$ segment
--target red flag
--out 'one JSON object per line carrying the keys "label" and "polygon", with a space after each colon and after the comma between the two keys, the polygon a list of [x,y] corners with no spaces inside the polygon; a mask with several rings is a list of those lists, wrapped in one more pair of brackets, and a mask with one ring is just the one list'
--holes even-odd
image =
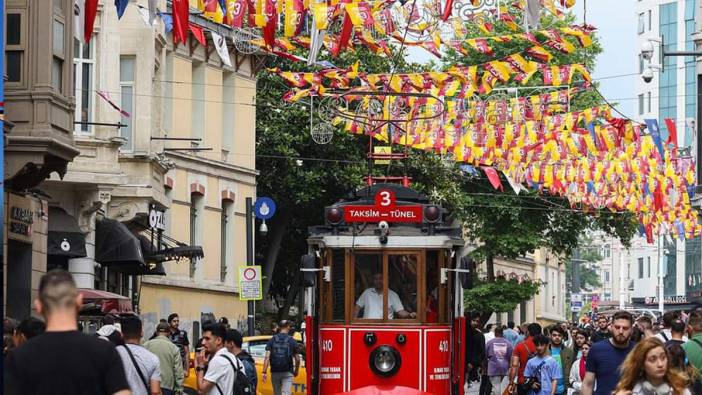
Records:
{"label": "red flag", "polygon": [[666,117],[665,122],[669,133],[668,138],[666,141],[666,145],[670,143],[672,143],[676,148],[678,147],[677,138],[677,134],[676,125],[674,120]]}
{"label": "red flag", "polygon": [[353,31],[353,24],[347,11],[345,14],[341,32],[339,36],[338,40],[334,45],[331,52],[333,57],[336,57],[343,48],[347,46]]}
{"label": "red flag", "polygon": [[452,14],[453,4],[453,0],[447,0],[442,15],[441,19],[444,21],[448,20]]}
{"label": "red flag", "polygon": [[203,46],[207,47],[207,42],[205,37],[203,28],[194,24],[190,23],[189,22],[189,27],[197,41]]}
{"label": "red flag", "polygon": [[647,241],[649,244],[653,244],[654,240],[653,235],[653,231],[652,226],[651,224],[647,224],[646,226],[645,224],[645,232]]}
{"label": "red flag", "polygon": [[173,35],[174,44],[181,42],[186,42],[188,33],[189,13],[189,5],[188,0],[173,0],[172,3]]}
{"label": "red flag", "polygon": [[488,178],[489,181],[494,188],[498,190],[503,191],[503,187],[500,180],[499,176],[497,172],[494,168],[490,167],[482,167],[483,170]]}
{"label": "red flag", "polygon": [[277,28],[278,16],[277,11],[276,4],[275,0],[266,0],[265,5],[265,14],[267,19],[266,24],[263,28],[263,35],[265,43],[268,47],[273,48],[275,44],[275,33]]}
{"label": "red flag", "polygon": [[85,0],[85,13],[84,36],[85,41],[86,45],[90,40],[93,32],[94,22],[96,17],[98,5],[98,0]]}

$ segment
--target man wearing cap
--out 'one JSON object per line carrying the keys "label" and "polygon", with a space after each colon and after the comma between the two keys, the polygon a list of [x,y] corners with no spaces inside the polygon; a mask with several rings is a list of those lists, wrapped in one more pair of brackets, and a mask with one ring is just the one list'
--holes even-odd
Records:
{"label": "man wearing cap", "polygon": [[170,325],[166,322],[160,322],[156,328],[156,336],[152,339],[144,343],[144,347],[157,356],[160,362],[161,380],[161,390],[163,395],[174,395],[183,391],[183,384],[184,374],[180,351],[178,347],[168,338],[170,331]]}
{"label": "man wearing cap", "polygon": [[294,377],[298,375],[300,363],[301,359],[298,350],[297,342],[289,335],[291,328],[291,321],[284,320],[279,323],[279,333],[277,333],[271,338],[266,346],[266,352],[262,372],[262,382],[265,383],[268,379],[268,375],[267,371],[270,363],[271,369],[271,377],[273,390],[275,395],[290,395]]}

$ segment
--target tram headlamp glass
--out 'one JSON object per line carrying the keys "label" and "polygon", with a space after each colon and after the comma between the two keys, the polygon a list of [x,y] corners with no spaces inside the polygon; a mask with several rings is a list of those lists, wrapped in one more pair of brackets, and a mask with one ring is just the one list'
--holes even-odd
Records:
{"label": "tram headlamp glass", "polygon": [[382,376],[387,377],[394,375],[399,369],[401,364],[401,358],[399,353],[395,348],[385,345],[377,348],[371,352],[370,359],[370,363],[372,371],[375,373]]}

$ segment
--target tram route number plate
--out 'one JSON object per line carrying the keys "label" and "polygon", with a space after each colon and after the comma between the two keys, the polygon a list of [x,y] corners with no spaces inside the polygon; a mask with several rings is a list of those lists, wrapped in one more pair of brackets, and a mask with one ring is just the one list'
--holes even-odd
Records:
{"label": "tram route number plate", "polygon": [[383,221],[390,223],[421,223],[423,219],[423,206],[419,205],[396,205],[395,193],[391,190],[382,189],[375,194],[375,205],[348,205],[343,207],[344,211],[344,219],[346,223],[361,222],[377,223]]}
{"label": "tram route number plate", "polygon": [[261,270],[261,266],[243,266],[239,268],[239,296],[240,300],[262,300],[262,295]]}

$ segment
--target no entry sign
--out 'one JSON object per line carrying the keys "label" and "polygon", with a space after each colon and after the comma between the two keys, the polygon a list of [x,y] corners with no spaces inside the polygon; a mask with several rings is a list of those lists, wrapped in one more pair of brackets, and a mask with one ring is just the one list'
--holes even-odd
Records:
{"label": "no entry sign", "polygon": [[239,268],[239,296],[240,300],[262,300],[262,295],[261,270],[261,266],[244,266]]}

